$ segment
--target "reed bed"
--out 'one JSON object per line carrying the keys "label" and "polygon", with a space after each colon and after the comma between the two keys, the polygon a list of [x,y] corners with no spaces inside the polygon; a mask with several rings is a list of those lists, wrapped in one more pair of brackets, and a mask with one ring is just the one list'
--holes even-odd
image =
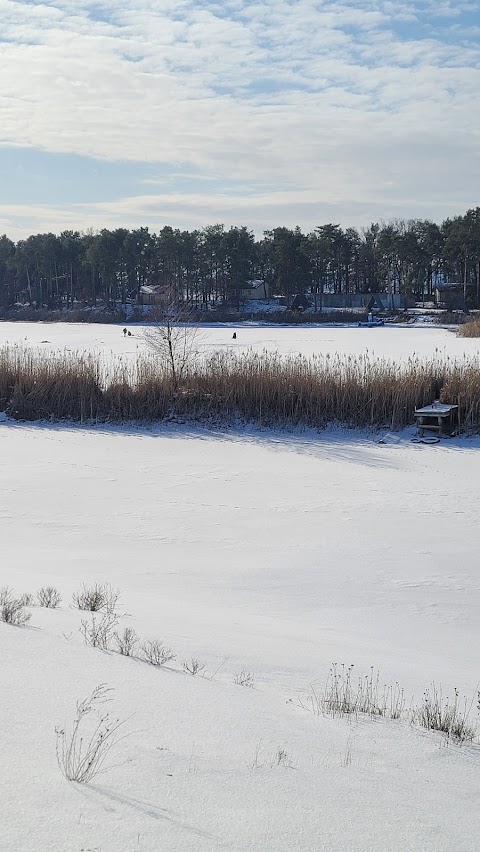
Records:
{"label": "reed bed", "polygon": [[464,324],[460,326],[457,332],[458,336],[465,337],[476,338],[480,337],[480,317],[477,316],[476,318],[468,320]]}
{"label": "reed bed", "polygon": [[78,422],[106,422],[184,420],[214,423],[220,425],[242,422],[267,427],[306,427],[321,428],[333,423],[362,428],[399,428],[412,424],[414,408],[433,401],[441,387],[441,400],[459,405],[459,430],[480,431],[480,358],[456,360],[434,358],[427,360],[412,358],[403,363],[363,356],[284,357],[270,352],[240,354],[217,352],[202,360],[188,364],[180,385],[176,386],[167,367],[152,355],[140,355],[135,361],[125,361],[120,357],[105,361],[99,355],[69,352],[52,354],[14,346],[0,349],[0,409],[19,420],[70,420]]}

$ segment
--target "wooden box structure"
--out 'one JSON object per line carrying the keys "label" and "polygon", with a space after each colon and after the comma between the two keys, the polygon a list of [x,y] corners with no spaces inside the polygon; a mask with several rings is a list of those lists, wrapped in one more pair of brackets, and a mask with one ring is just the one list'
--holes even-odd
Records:
{"label": "wooden box structure", "polygon": [[458,410],[458,406],[443,403],[436,401],[431,404],[415,410],[415,418],[420,438],[424,435],[425,431],[435,433],[439,435],[450,435],[456,430],[456,415]]}

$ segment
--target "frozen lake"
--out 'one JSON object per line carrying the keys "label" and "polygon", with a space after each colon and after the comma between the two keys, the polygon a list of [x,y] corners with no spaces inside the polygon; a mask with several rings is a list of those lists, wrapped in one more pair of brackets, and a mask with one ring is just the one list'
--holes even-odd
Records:
{"label": "frozen lake", "polygon": [[[354,665],[354,678],[379,670],[382,685],[402,684],[407,707],[435,682],[450,697],[456,687],[476,713],[479,647],[480,439],[457,438],[432,446],[410,444],[408,432],[386,437],[385,444],[356,432],[326,430],[321,436],[160,426],[148,429],[26,424],[0,419],[0,586],[9,585],[19,594],[54,584],[64,598],[59,609],[31,608],[32,620],[26,629],[0,623],[2,658],[0,713],[3,734],[0,785],[1,848],[13,852],[61,852],[85,849],[106,852],[311,852],[453,852],[478,852],[479,744],[448,745],[443,736],[403,721],[364,717],[334,718],[304,709],[313,683],[321,694],[331,663]],[[236,327],[205,328],[204,348],[268,349],[283,352],[360,354],[366,350],[388,358],[475,354],[479,344],[436,328],[308,328]],[[112,689],[111,713],[125,722],[124,735],[107,759],[107,771],[89,784],[69,784],[57,768],[54,727],[71,725],[76,704],[101,683]],[[82,583],[109,582],[121,590],[119,629],[133,628],[142,640],[159,638],[177,657],[164,668],[85,645],[79,627],[91,615],[71,607],[71,595]],[[0,323],[0,340],[54,350],[89,351],[133,357],[145,348],[139,327],[125,339],[119,326]],[[190,677],[181,664],[195,657],[206,665],[204,676]],[[238,685],[241,673],[254,677],[254,689]]]}
{"label": "frozen lake", "polygon": [[[477,355],[480,350],[480,339],[456,338],[455,332],[432,326],[362,328],[354,327],[289,327],[242,325],[233,326],[216,325],[199,327],[196,344],[202,353],[218,349],[240,352],[250,349],[261,353],[264,349],[286,355],[302,354],[308,357],[321,354],[361,355],[367,352],[375,357],[404,360],[412,356],[461,358],[464,354]],[[15,343],[49,350],[94,351],[131,357],[146,349],[142,326],[127,326],[132,332],[132,337],[124,337],[121,326],[90,324],[38,323],[18,323],[0,322],[0,344]],[[235,331],[237,338],[231,337]]]}
{"label": "frozen lake", "polygon": [[[64,596],[59,610],[33,608],[30,629],[0,624],[2,654],[0,816],[4,852],[159,852],[458,852],[478,852],[479,749],[475,744],[459,746],[404,721],[316,715],[301,707],[313,681],[321,692],[331,661],[353,663],[359,677],[378,665],[383,683],[405,685],[407,705],[435,680],[450,697],[455,686],[474,703],[478,678],[478,511],[479,452],[471,445],[416,448],[406,444],[379,447],[357,439],[311,441],[185,432],[131,433],[0,424],[2,580],[23,593],[53,582]],[[125,724],[101,774],[89,784],[68,784],[56,764],[54,727],[71,728],[75,705],[101,683],[111,688],[109,710]],[[71,607],[71,591],[93,580],[108,580],[121,588],[121,626],[133,628],[142,638],[159,637],[178,657],[164,669],[84,645],[78,627],[90,616]],[[193,656],[206,664],[205,676],[190,677],[181,666]],[[234,679],[241,671],[254,674],[254,689],[242,687]]]}

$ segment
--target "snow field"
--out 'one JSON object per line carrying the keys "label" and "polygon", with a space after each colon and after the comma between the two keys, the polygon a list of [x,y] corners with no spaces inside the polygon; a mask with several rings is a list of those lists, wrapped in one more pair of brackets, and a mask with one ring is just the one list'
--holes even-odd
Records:
{"label": "snow field", "polygon": [[[443,737],[399,722],[318,717],[299,706],[313,682],[324,683],[332,662],[354,664],[357,675],[366,675],[373,665],[387,685],[398,681],[417,702],[432,681],[474,700],[478,682],[479,439],[452,439],[434,447],[412,445],[406,432],[378,445],[372,436],[340,431],[311,435],[260,432],[224,433],[190,429],[70,428],[43,424],[29,425],[0,422],[0,533],[2,545],[0,580],[22,594],[50,584],[59,587],[63,600],[58,611],[34,607],[29,627],[17,628],[1,623],[0,851],[11,852],[214,852],[221,849],[267,852],[478,852],[479,746],[446,744]],[[102,682],[112,689],[111,715],[125,720],[125,735],[108,758],[109,769],[87,785],[70,785],[60,773],[55,756],[55,726],[72,724],[76,704]],[[109,582],[121,589],[120,627],[133,627],[142,639],[160,638],[178,655],[164,669],[85,646],[78,628],[86,614],[70,607],[72,594],[84,582]],[[192,677],[182,671],[182,662],[194,656],[206,663],[205,676]],[[243,669],[255,674],[255,690],[237,686],[233,677]],[[94,333],[116,332],[119,347],[134,345],[115,327],[94,328]],[[446,342],[456,339],[443,330],[425,329],[423,340],[440,333]],[[54,339],[54,324],[41,339]]]}
{"label": "snow field", "polygon": [[[420,735],[401,724],[365,721],[357,724],[311,716],[267,693],[151,667],[136,661],[88,649],[54,635],[55,612],[49,612],[51,632],[0,627],[4,663],[1,714],[10,736],[2,745],[2,772],[0,780],[2,819],[2,848],[14,852],[39,852],[88,849],[109,852],[164,849],[197,852],[216,850],[333,850],[458,850],[473,852],[477,848],[478,765],[470,748],[442,748],[434,737]],[[104,680],[114,689],[111,712],[126,720],[123,738],[109,756],[110,769],[87,785],[68,785],[55,763],[53,727],[73,719],[75,701]],[[289,756],[287,765],[276,762],[280,748]]]}

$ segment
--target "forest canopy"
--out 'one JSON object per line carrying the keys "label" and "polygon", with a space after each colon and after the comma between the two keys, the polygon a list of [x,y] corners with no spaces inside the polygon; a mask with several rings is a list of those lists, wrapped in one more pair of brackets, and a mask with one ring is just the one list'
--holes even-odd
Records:
{"label": "forest canopy", "polygon": [[439,224],[426,220],[397,220],[357,230],[332,223],[323,224],[306,234],[299,228],[275,227],[258,239],[244,226],[224,227],[220,223],[190,232],[166,226],[156,235],[146,227],[130,230],[123,228],[93,232],[65,231],[58,235],[47,233],[32,235],[16,243],[5,235],[0,237],[0,306],[5,309],[19,304],[50,310],[69,308],[76,304],[114,306],[140,302],[141,287],[159,287],[167,289],[171,299],[207,305],[222,303],[239,309],[241,290],[252,280],[267,281],[271,294],[286,298],[287,305],[295,293],[310,293],[320,297],[324,293],[356,293],[393,292],[417,300],[431,298],[437,282],[460,282],[471,306],[479,307],[480,269],[480,211],[479,207]]}

